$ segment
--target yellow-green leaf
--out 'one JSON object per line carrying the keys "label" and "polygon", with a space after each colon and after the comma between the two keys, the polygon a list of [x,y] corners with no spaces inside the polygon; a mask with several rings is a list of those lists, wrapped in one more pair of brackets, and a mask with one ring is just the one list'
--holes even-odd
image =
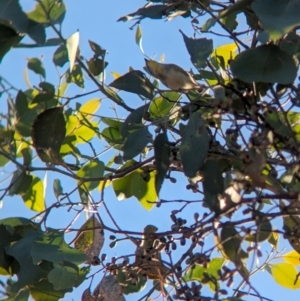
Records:
{"label": "yellow-green leaf", "polygon": [[300,255],[297,251],[293,250],[294,251],[291,251],[283,255],[283,259],[287,262],[295,266],[300,265]]}
{"label": "yellow-green leaf", "polygon": [[94,114],[98,109],[100,105],[101,100],[98,98],[94,98],[84,103],[80,108],[78,112],[78,116],[80,120],[85,119],[91,120],[95,117],[90,114]]}
{"label": "yellow-green leaf", "polygon": [[236,55],[235,50],[236,52],[237,46],[235,43],[230,43],[232,44],[228,44],[217,47],[214,51],[211,56],[212,61],[219,62],[218,66],[220,63],[218,57],[223,57],[224,61],[224,65],[221,67],[226,68],[227,68],[229,64],[229,61],[233,59]]}
{"label": "yellow-green leaf", "polygon": [[297,281],[298,270],[292,265],[288,263],[279,263],[270,265],[272,275],[275,281],[282,286],[283,286],[290,289],[299,289],[300,287],[300,279]]}
{"label": "yellow-green leaf", "polygon": [[98,123],[96,122],[91,122],[91,126],[82,125],[74,130],[74,134],[76,135],[77,139],[77,143],[84,143],[91,140],[94,136],[96,133],[97,128],[98,130]]}
{"label": "yellow-green leaf", "polygon": [[23,200],[28,208],[35,211],[40,212],[44,211],[45,209],[44,191],[44,187],[43,183],[39,177],[33,176],[32,184],[31,185],[29,189],[27,190],[26,194],[22,195]]}
{"label": "yellow-green leaf", "polygon": [[[91,178],[102,177],[104,172],[104,166],[103,162],[98,160],[94,160],[85,165],[77,172],[77,176],[81,178]],[[84,184],[84,187],[90,191],[94,189],[99,185],[99,181],[93,181],[89,182],[85,182]],[[78,181],[78,184],[81,184],[81,181]]]}

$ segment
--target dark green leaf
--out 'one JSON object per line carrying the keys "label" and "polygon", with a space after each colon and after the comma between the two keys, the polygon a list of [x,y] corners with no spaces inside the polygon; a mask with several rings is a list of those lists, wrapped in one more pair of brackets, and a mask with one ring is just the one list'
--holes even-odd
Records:
{"label": "dark green leaf", "polygon": [[1,42],[0,47],[0,64],[4,56],[11,48],[15,46],[21,41],[24,36],[25,35],[17,34],[17,32],[11,28],[7,26],[0,24],[0,38]]}
{"label": "dark green leaf", "polygon": [[118,89],[137,94],[141,95],[151,100],[153,98],[154,94],[154,87],[152,84],[145,75],[144,73],[138,70],[133,70],[118,78],[109,85],[110,86],[115,88]]}
{"label": "dark green leaf", "polygon": [[125,138],[126,138],[124,143],[123,150],[124,154],[123,159],[126,161],[132,159],[136,156],[140,154],[149,142],[150,141],[152,136],[146,126],[144,126],[134,131],[127,134]]}
{"label": "dark green leaf", "polygon": [[63,233],[56,231],[51,231],[43,234],[42,236],[36,237],[32,243],[30,250],[32,258],[31,260],[34,264],[38,264],[42,260],[46,260],[58,264],[62,264],[67,261],[76,265],[82,264],[86,259],[85,254],[78,250],[69,246],[64,240]]}
{"label": "dark green leaf", "polygon": [[166,175],[167,175],[170,163],[170,155],[171,151],[166,132],[161,134],[157,135],[154,141],[154,147],[155,163],[157,174],[156,172],[155,181],[155,186],[157,195],[159,195],[159,192],[161,188]]}
{"label": "dark green leaf", "polygon": [[122,126],[121,131],[121,133],[122,137],[126,137],[130,132],[140,128],[143,126],[142,123],[144,117],[148,110],[149,106],[149,104],[145,104],[136,109],[128,115],[125,121]]}
{"label": "dark green leaf", "polygon": [[32,139],[36,150],[41,159],[46,162],[51,162],[54,164],[58,164],[60,163],[55,161],[60,159],[59,152],[60,148],[65,138],[66,132],[66,124],[63,113],[63,107],[55,107],[47,110],[38,115],[34,122],[32,129]]}
{"label": "dark green leaf", "polygon": [[15,100],[16,112],[17,118],[19,118],[27,111],[28,107],[28,103],[27,98],[25,94],[22,90],[19,90]]}
{"label": "dark green leaf", "polygon": [[221,170],[218,163],[214,160],[209,159],[205,163],[201,169],[201,173],[202,172],[204,177],[203,181],[204,199],[205,204],[212,210],[217,213],[219,209],[220,209],[218,195],[219,195],[223,194],[224,190],[224,181]]}
{"label": "dark green leaf", "polygon": [[263,27],[269,34],[271,38],[275,40],[280,38],[285,34],[291,31],[295,27],[300,25],[300,4],[298,0],[281,1],[267,0],[262,0],[258,1],[253,1],[251,6],[253,10],[258,17]]}
{"label": "dark green leaf", "polygon": [[55,290],[61,290],[70,289],[75,285],[77,277],[78,277],[78,268],[76,265],[68,263],[64,263],[63,265],[59,264],[54,264],[54,268],[49,272],[48,277],[49,282],[53,284]]}
{"label": "dark green leaf", "polygon": [[210,39],[203,38],[197,39],[188,38],[182,31],[180,31],[182,35],[187,49],[190,55],[191,62],[198,68],[205,67],[206,65],[206,61],[209,56],[213,51],[213,41]]}
{"label": "dark green leaf", "polygon": [[39,45],[44,45],[46,41],[46,34],[44,25],[42,24],[29,19],[28,22],[28,26],[27,33],[30,37],[32,39]]}
{"label": "dark green leaf", "polygon": [[189,121],[187,125],[180,124],[180,130],[182,137],[182,142],[179,150],[184,172],[186,176],[191,177],[195,177],[197,173],[200,169],[205,161],[209,146],[210,137],[209,137],[204,121],[201,116],[200,112],[194,112],[190,117]]}
{"label": "dark green leaf", "polygon": [[253,82],[280,83],[283,84],[289,84],[293,83],[297,74],[297,66],[294,59],[286,52],[282,50],[276,45],[269,44],[260,46],[254,49],[249,49],[241,53],[231,62],[230,66],[234,76],[246,82],[252,83]]}
{"label": "dark green leaf", "polygon": [[100,57],[98,56],[104,57],[106,53],[106,50],[101,47],[101,46],[94,42],[90,40],[88,41],[91,48],[94,53],[94,57]]}
{"label": "dark green leaf", "polygon": [[46,277],[47,277],[47,273],[40,268],[40,266],[34,264],[31,257],[32,247],[33,242],[41,236],[40,232],[34,231],[28,231],[26,237],[19,240],[6,249],[6,253],[16,259],[20,265],[20,269],[17,275],[18,277],[18,281],[10,285],[10,291],[16,294],[17,292],[25,286],[35,283]]}
{"label": "dark green leaf", "polygon": [[166,10],[167,12],[168,6],[166,5],[153,5],[149,6],[146,6],[142,8],[139,9],[135,14],[135,15],[139,15],[147,18],[154,19],[160,19],[164,16],[166,15]]}
{"label": "dark green leaf", "polygon": [[27,174],[21,170],[18,170],[14,172],[13,175],[11,182],[9,191],[9,195],[15,195],[19,194],[21,195],[25,194],[30,187],[32,182],[32,176]]}
{"label": "dark green leaf", "polygon": [[0,3],[0,23],[10,27],[16,31],[18,33],[26,33],[28,24],[28,20],[26,15],[23,11],[20,5],[18,0],[1,0]]}

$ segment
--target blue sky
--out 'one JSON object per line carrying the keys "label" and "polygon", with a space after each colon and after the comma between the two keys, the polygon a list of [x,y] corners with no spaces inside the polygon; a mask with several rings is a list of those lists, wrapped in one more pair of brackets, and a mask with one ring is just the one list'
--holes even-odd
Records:
{"label": "blue sky", "polygon": [[[63,26],[63,37],[68,37],[78,29],[80,33],[80,49],[83,56],[88,59],[93,55],[88,43],[88,39],[96,42],[108,51],[106,59],[109,63],[106,72],[106,84],[114,80],[110,72],[126,73],[129,67],[142,70],[144,63],[144,56],[135,42],[135,30],[128,29],[133,23],[115,22],[118,18],[134,11],[146,3],[144,0],[120,0],[100,1],[88,0],[82,1],[66,0],[67,13]],[[190,37],[193,33],[189,19],[177,18],[170,22],[159,20],[143,20],[141,24],[143,35],[143,47],[145,52],[149,57],[165,55],[165,62],[178,64],[188,71],[192,66],[179,29]],[[141,230],[148,224],[154,224],[161,230],[166,230],[171,225],[170,210],[180,208],[183,204],[171,203],[163,206],[159,210],[155,208],[148,212],[139,205],[136,199],[126,200],[119,202],[111,188],[108,188],[105,194],[105,201],[112,214],[118,222],[120,227],[129,230]],[[46,80],[54,84],[58,84],[58,73],[62,74],[66,68],[55,70],[52,61],[52,55],[57,47],[26,49],[14,49],[6,55],[0,67],[0,74],[19,89],[27,89],[23,76],[23,72],[27,64],[27,58],[37,57],[42,58],[47,70]],[[259,272],[252,279],[253,283],[262,295],[275,301],[286,300],[295,300],[299,298],[299,292],[288,290],[278,286],[267,272]],[[187,179],[178,175],[176,184],[166,184],[161,193],[161,197],[168,200],[183,199],[195,200],[199,197],[186,191]],[[7,197],[4,201],[0,214],[1,218],[12,216],[20,216],[33,217],[35,213],[27,209],[19,197]],[[59,211],[50,214],[49,225],[53,227],[62,228],[75,216],[75,212]],[[64,179],[60,174],[49,174],[46,200],[48,205],[53,203],[52,182],[54,178],[61,178],[65,191],[71,190],[77,183]],[[137,107],[143,104],[139,98],[132,94],[123,92],[121,95],[130,106]],[[99,111],[99,115],[113,116],[110,101],[103,100]],[[85,283],[71,294],[66,295],[65,300],[80,300],[81,292],[89,285]],[[198,203],[190,207],[180,216],[191,220],[193,213],[202,209]],[[121,254],[120,250],[108,248],[109,241],[107,237],[103,251],[111,256]],[[36,2],[29,0],[22,0],[21,3],[25,11],[31,10]],[[67,94],[70,96],[84,92],[74,85],[68,89]],[[37,75],[29,71],[29,77],[32,85],[38,85],[39,79]],[[96,89],[89,79],[85,78],[85,92]],[[75,222],[74,227],[80,227],[85,220],[85,216],[83,213]],[[107,225],[113,225],[101,207],[100,213]],[[99,159],[106,162],[115,152],[107,152]],[[83,102],[95,97],[103,97],[100,93],[79,99]],[[214,47],[226,43],[224,39],[214,39]],[[123,242],[122,248],[133,252],[129,244]],[[105,143],[95,142],[96,147],[100,149],[105,147]],[[127,300],[138,300],[136,295],[125,296]],[[3,105],[0,110],[5,112],[5,98],[1,98]],[[126,112],[119,110],[119,117],[126,117]],[[284,241],[280,246],[289,248],[288,242]],[[94,287],[100,279],[101,273],[95,279]],[[100,195],[96,192],[92,195],[98,200]],[[14,166],[8,166],[6,171],[12,171]],[[48,37],[54,37],[54,33],[49,31]],[[141,295],[147,292],[150,286],[148,285]],[[44,178],[45,173],[39,173],[40,178]],[[30,42],[30,39],[25,39],[21,42]],[[255,300],[255,298],[245,298],[245,300]]]}

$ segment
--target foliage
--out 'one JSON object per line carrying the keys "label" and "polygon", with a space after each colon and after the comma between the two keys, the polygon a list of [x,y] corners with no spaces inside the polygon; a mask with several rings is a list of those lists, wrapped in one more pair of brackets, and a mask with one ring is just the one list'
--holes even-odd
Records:
{"label": "foliage", "polygon": [[[103,75],[107,66],[106,51],[96,42],[88,41],[94,56],[88,58],[79,50],[79,31],[65,39],[60,29],[67,9],[62,0],[38,0],[32,12],[24,12],[18,1],[2,0],[0,6],[0,61],[15,47],[28,47],[20,42],[26,34],[34,41],[34,47],[53,46],[53,65],[64,69],[57,85],[46,81],[47,69],[38,57],[28,59],[27,69],[39,75],[40,83],[26,90],[14,90],[4,77],[0,77],[1,97],[7,97],[7,112],[2,112],[0,127],[0,167],[10,171],[9,181],[2,180],[1,200],[6,203],[8,196],[20,196],[28,208],[38,214],[29,219],[16,216],[0,220],[0,274],[6,277],[2,300],[28,300],[29,295],[35,300],[59,300],[89,277],[93,279],[100,270],[107,273],[92,293],[89,286],[82,295],[82,300],[125,300],[123,295],[140,292],[148,280],[153,280],[152,288],[146,293],[145,298],[157,290],[172,300],[241,300],[243,294],[260,297],[250,277],[266,269],[278,284],[291,289],[300,288],[298,268],[300,255],[299,208],[300,177],[299,160],[300,134],[300,89],[297,81],[300,47],[298,29],[300,22],[300,1],[251,0],[231,1],[229,5],[222,1],[155,0],[122,17],[118,21],[134,21],[131,27],[136,29],[135,42],[144,55],[141,25],[146,18],[170,20],[179,17],[191,22],[195,37],[191,38],[182,32],[183,41],[195,70],[194,78],[201,82],[202,90],[183,90],[173,91],[161,89],[158,81],[142,70],[130,70],[125,74],[113,73],[114,81],[107,85]],[[159,231],[154,224],[131,232],[120,228],[106,206],[106,189],[110,186],[119,200],[135,197],[146,211],[172,202],[159,197],[165,184],[176,190],[178,173],[186,179],[186,200],[181,208],[169,212],[173,226]],[[70,229],[75,218],[65,214],[69,225],[64,229],[49,228],[47,222],[53,211],[66,209],[79,215],[86,211],[90,217],[79,229]],[[56,200],[51,204],[45,203],[45,188],[47,181],[40,178],[40,171],[59,174],[52,184]],[[98,111],[103,98],[109,99],[122,114],[114,116],[99,116]],[[87,77],[97,89],[76,95],[66,95],[68,85],[84,86]],[[105,237],[110,239],[109,247],[119,247],[123,256],[115,257],[101,253]],[[228,38],[229,43],[215,48],[213,40],[199,35],[221,33]],[[99,160],[98,140],[105,141],[112,156],[107,162]],[[196,195],[199,209],[189,221],[181,217]],[[282,255],[278,250],[279,237],[288,241],[293,251]],[[126,100],[127,93],[135,94],[141,102],[132,108]],[[103,221],[98,211],[100,205],[104,206],[113,227]],[[130,241],[137,251],[130,255],[122,245],[122,241]],[[77,188],[62,187],[61,180],[67,177],[72,179]],[[261,249],[267,254],[261,264],[254,268],[252,261],[263,256]],[[102,93],[102,98],[87,98],[96,91]],[[47,40],[46,27],[56,36]],[[81,97],[86,97],[83,105],[74,102]],[[214,238],[215,244],[207,243],[206,238]],[[228,291],[233,283],[237,290]]]}

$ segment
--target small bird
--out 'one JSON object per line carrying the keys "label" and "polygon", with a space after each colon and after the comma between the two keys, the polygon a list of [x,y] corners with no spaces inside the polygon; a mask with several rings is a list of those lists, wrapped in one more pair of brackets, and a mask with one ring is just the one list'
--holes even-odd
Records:
{"label": "small bird", "polygon": [[180,67],[174,64],[165,64],[152,60],[145,59],[147,71],[154,77],[159,80],[167,87],[172,90],[182,90],[203,89],[203,87],[195,81],[191,74],[186,71]]}

